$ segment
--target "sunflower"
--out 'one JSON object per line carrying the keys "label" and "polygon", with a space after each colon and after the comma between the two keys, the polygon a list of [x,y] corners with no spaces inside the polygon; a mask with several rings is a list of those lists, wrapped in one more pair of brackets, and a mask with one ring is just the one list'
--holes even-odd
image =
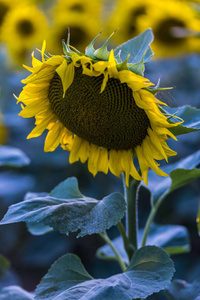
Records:
{"label": "sunflower", "polygon": [[[46,128],[48,132],[45,140],[44,151],[54,151],[59,145],[70,152],[69,160],[71,164],[79,160],[83,163],[88,161],[88,169],[94,176],[100,171],[106,173],[110,170],[118,178],[123,171],[126,176],[126,184],[128,185],[130,175],[137,180],[143,180],[148,185],[147,177],[149,168],[161,176],[168,176],[160,168],[156,160],[169,159],[167,158],[177,154],[167,146],[166,140],[170,137],[177,140],[168,128],[178,125],[168,121],[167,117],[160,109],[160,105],[166,105],[155,97],[151,90],[153,84],[147,79],[130,71],[127,62],[119,63],[114,55],[113,49],[109,52],[103,47],[91,53],[91,44],[86,49],[86,54],[79,53],[74,47],[64,44],[65,56],[56,55],[49,57],[45,54],[45,41],[41,50],[42,62],[32,55],[32,67],[26,67],[32,74],[22,81],[25,85],[18,98],[17,103],[22,102],[22,111],[18,114],[25,118],[35,117],[35,127],[28,136],[28,139],[40,136]],[[141,172],[137,171],[133,160],[137,157]]]}
{"label": "sunflower", "polygon": [[154,10],[154,8],[156,1],[145,0],[141,2],[140,0],[133,1],[131,0],[119,0],[117,5],[115,6],[115,10],[110,18],[106,28],[106,31],[111,32],[116,29],[119,28],[119,34],[117,34],[112,38],[118,43],[120,43],[132,38],[132,37],[137,35],[139,33],[138,22],[141,16],[148,14],[149,10]]}
{"label": "sunflower", "polygon": [[156,55],[157,56],[169,56],[177,54],[183,54],[200,50],[200,40],[198,36],[200,32],[200,21],[197,17],[197,13],[187,2],[181,1],[168,1],[167,6],[165,1],[159,1],[156,9],[149,11],[148,15],[141,17],[138,24],[140,31],[142,31],[150,27],[151,27],[154,33],[155,38],[152,44],[152,48]]}
{"label": "sunflower", "polygon": [[0,31],[1,33],[1,28],[4,22],[5,18],[9,11],[16,7],[18,4],[19,6],[20,0],[15,0],[11,2],[12,1],[4,0],[0,0]]}
{"label": "sunflower", "polygon": [[34,46],[41,44],[43,40],[48,28],[46,19],[42,12],[33,5],[24,5],[22,4],[11,10],[6,16],[4,20],[4,23],[2,27],[2,39],[7,45],[10,51],[14,58],[18,59],[20,63],[24,61],[27,51],[31,49]]}
{"label": "sunflower", "polygon": [[92,17],[88,14],[84,13],[78,14],[75,12],[63,12],[55,16],[55,21],[52,28],[49,32],[50,34],[47,39],[48,43],[48,49],[50,53],[58,54],[62,52],[62,44],[59,42],[63,39],[66,39],[67,37],[68,28],[70,28],[72,39],[71,41],[74,46],[82,51],[83,51],[87,45],[96,34],[96,33],[100,31],[102,27],[98,19]]}

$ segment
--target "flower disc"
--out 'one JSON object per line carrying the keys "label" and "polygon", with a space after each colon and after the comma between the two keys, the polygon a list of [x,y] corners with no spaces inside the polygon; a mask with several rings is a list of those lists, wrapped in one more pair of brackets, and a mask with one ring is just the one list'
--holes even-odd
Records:
{"label": "flower disc", "polygon": [[49,100],[53,110],[65,127],[75,134],[79,137],[95,145],[109,149],[122,150],[134,149],[136,146],[141,144],[147,134],[147,129],[151,126],[145,111],[137,106],[133,97],[131,88],[128,87],[126,83],[122,83],[117,79],[113,78],[109,78],[105,89],[101,94],[100,92],[103,79],[103,75],[92,77],[82,74],[82,66],[75,69],[75,74],[73,82],[66,92],[63,99],[63,92],[62,81],[56,72],[50,84],[49,91]]}
{"label": "flower disc", "polygon": [[164,20],[163,19],[160,23],[160,26],[158,26],[156,31],[154,33],[156,38],[160,40],[162,42],[168,44],[172,44],[176,43],[178,44],[184,42],[184,40],[187,38],[180,38],[175,36],[172,31],[174,27],[175,28],[179,28],[186,29],[186,24],[181,20],[174,18],[169,18]]}

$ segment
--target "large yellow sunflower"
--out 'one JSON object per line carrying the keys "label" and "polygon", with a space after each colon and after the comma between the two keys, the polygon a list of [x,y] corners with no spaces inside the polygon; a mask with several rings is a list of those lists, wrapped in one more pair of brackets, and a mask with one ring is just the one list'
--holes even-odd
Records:
{"label": "large yellow sunflower", "polygon": [[2,27],[2,31],[1,35],[2,39],[7,45],[11,54],[12,54],[14,58],[18,60],[20,63],[24,62],[25,57],[28,50],[29,50],[34,46],[40,45],[44,39],[45,35],[47,34],[48,28],[46,19],[43,13],[37,8],[33,5],[28,5],[22,4],[8,12],[4,20],[4,23]]}
{"label": "large yellow sunflower", "polygon": [[187,2],[183,1],[175,0],[173,1],[169,0],[166,5],[166,1],[159,1],[156,6],[154,10],[150,10],[147,16],[142,16],[138,22],[138,26],[140,31],[141,32],[150,27],[152,28],[155,37],[151,47],[156,54],[156,56],[171,56],[177,54],[183,54],[191,52],[198,51],[199,53],[200,45],[200,41],[199,37],[200,31],[200,21],[197,17],[197,13]]}
{"label": "large yellow sunflower", "polygon": [[[166,160],[177,153],[169,148],[166,142],[168,137],[177,138],[167,129],[178,124],[170,122],[158,106],[166,105],[154,96],[149,87],[153,85],[149,80],[130,71],[126,63],[118,64],[112,50],[104,54],[104,60],[98,55],[98,51],[94,52],[94,57],[82,54],[76,50],[71,51],[69,47],[65,45],[65,56],[56,55],[49,58],[44,54],[45,48],[45,42],[41,50],[42,62],[32,56],[32,67],[26,67],[32,74],[22,81],[25,85],[17,101],[22,103],[22,111],[18,114],[25,118],[35,117],[36,125],[27,138],[39,137],[47,128],[48,132],[46,137],[44,151],[54,151],[59,145],[70,152],[69,162],[72,163],[79,160],[83,163],[88,160],[88,169],[94,176],[100,171],[107,173],[109,169],[114,175],[119,177],[121,173],[125,172],[127,186],[130,175],[136,179],[148,183],[147,177],[149,168],[161,176],[168,175],[162,171],[155,160]],[[141,172],[137,171],[134,162],[134,157],[137,157]]]}

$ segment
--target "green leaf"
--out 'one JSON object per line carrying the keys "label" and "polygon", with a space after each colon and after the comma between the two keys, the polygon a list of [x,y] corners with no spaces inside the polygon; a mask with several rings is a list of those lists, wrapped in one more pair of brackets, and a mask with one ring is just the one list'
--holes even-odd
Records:
{"label": "green leaf", "polygon": [[144,72],[144,64],[143,59],[141,62],[134,64],[129,64],[127,65],[129,70],[141,76],[143,76]]}
{"label": "green leaf", "polygon": [[[27,227],[29,232],[33,235],[37,235],[36,236],[45,234],[53,230],[54,229],[50,227],[41,223],[36,223],[26,222]],[[46,193],[33,193],[30,192],[26,193],[26,194],[23,201],[45,196],[49,195]]]}
{"label": "green leaf", "polygon": [[199,300],[200,298],[200,279],[198,279],[193,282],[194,283],[187,283],[186,281],[182,280],[175,280],[167,287],[166,292],[166,296],[171,300]]}
{"label": "green leaf", "polygon": [[[190,251],[190,244],[189,237],[187,229],[183,226],[171,225],[159,225],[154,223],[151,227],[147,240],[146,245],[153,245],[158,246],[162,248],[171,255],[176,254],[186,253],[186,252]],[[107,244],[97,249],[97,256],[102,259],[111,259],[115,260],[115,255],[111,248]],[[112,242],[122,258],[125,263],[128,264],[129,260],[126,252],[124,248],[123,241],[121,236],[117,237]],[[143,234],[143,229],[139,229],[138,242],[140,248]]]}
{"label": "green leaf", "polygon": [[43,235],[53,230],[53,228],[49,226],[45,225],[41,223],[36,223],[26,222],[27,228],[29,232],[33,235],[40,236],[38,235]]}
{"label": "green leaf", "polygon": [[[152,225],[147,238],[147,245],[155,245],[163,248],[169,255],[180,254],[185,253],[190,251],[190,243],[188,231],[184,226],[174,225],[159,225],[154,223]],[[142,242],[143,230],[139,230],[139,245]]]}
{"label": "green leaf", "polygon": [[142,182],[143,186],[150,191],[151,195],[151,202],[153,206],[159,199],[164,198],[171,192],[190,182],[196,178],[200,177],[200,170],[195,168],[200,164],[200,150],[187,157],[173,164],[169,164],[163,167],[162,166],[162,170],[170,176],[165,178],[161,177],[156,174],[151,170],[149,171],[148,180],[148,187]]}
{"label": "green leaf", "polygon": [[148,62],[153,54],[150,48],[150,44],[153,40],[153,34],[151,29],[148,29],[136,37],[130,40],[116,48],[114,51],[115,56],[121,51],[120,55],[121,61],[125,61],[128,55],[130,54],[129,58],[128,63],[132,64],[136,64],[140,62],[144,59],[144,63]]}
{"label": "green leaf", "polygon": [[184,134],[197,131],[200,130],[200,109],[193,107],[187,105],[187,106],[178,107],[174,108],[167,107],[167,112],[172,115],[174,114],[184,120],[184,123],[181,125],[175,126],[177,127],[170,128],[170,130],[175,136]]}
{"label": "green leaf", "polygon": [[20,149],[8,146],[0,146],[0,167],[22,167],[27,165],[30,164],[30,160],[25,154],[25,153],[20,150]]}
{"label": "green leaf", "polygon": [[189,170],[183,169],[179,169],[175,170],[170,173],[170,177],[171,177],[172,181],[171,188],[170,186],[169,192],[174,191],[174,190],[179,188],[187,184],[193,180],[199,177],[200,177],[200,170],[195,168],[196,169]]}
{"label": "green leaf", "polygon": [[10,262],[2,255],[0,253],[0,279],[1,279],[6,276],[7,271],[10,266]]}
{"label": "green leaf", "polygon": [[1,289],[0,294],[0,300],[32,300],[34,299],[34,295],[33,294],[26,291],[21,288],[22,287],[16,286],[9,286]]}
{"label": "green leaf", "polygon": [[71,288],[75,285],[79,284],[88,280],[92,280],[93,279],[85,269],[80,260],[79,257],[73,254],[66,254],[60,258],[53,264],[48,272],[44,277],[38,286],[36,290],[36,299],[52,299],[67,289]]}
{"label": "green leaf", "polygon": [[32,198],[10,206],[0,225],[14,223],[24,221],[24,222],[47,225],[55,230],[57,230],[64,234],[66,234],[80,230],[79,237],[89,234],[92,234],[102,232],[114,225],[115,225],[123,218],[126,207],[125,200],[122,195],[118,193],[114,193],[100,200],[86,197],[81,194],[79,190],[76,178],[69,178],[60,184],[49,194],[45,196]]}
{"label": "green leaf", "polygon": [[38,300],[47,299],[49,300],[53,299],[60,300],[69,299],[78,300],[82,299],[93,300],[111,299],[120,300],[129,300],[141,298],[144,298],[165,288],[169,284],[174,272],[173,262],[165,251],[160,248],[153,246],[145,246],[134,253],[130,264],[126,271],[123,273],[115,275],[106,279],[92,279],[88,273],[85,270],[79,259],[74,255],[68,254],[64,256],[59,260],[55,262],[36,289],[36,299]]}

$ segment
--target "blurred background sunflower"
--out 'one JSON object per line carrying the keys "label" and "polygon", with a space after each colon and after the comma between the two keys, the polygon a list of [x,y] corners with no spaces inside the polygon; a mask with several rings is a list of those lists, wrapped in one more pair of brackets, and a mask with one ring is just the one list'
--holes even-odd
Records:
{"label": "blurred background sunflower", "polygon": [[2,41],[4,41],[12,57],[17,63],[22,64],[28,59],[28,55],[33,46],[41,44],[45,38],[48,31],[48,27],[46,18],[42,12],[36,6],[32,5],[27,5],[22,3],[15,8],[11,10],[7,13],[2,26],[1,35]]}
{"label": "blurred background sunflower", "polygon": [[193,9],[188,2],[171,1],[167,1],[167,6],[165,1],[159,1],[154,9],[149,10],[148,14],[144,15],[139,19],[138,24],[139,32],[143,31],[147,28],[152,28],[155,38],[152,47],[154,52],[157,56],[161,57],[165,56],[165,57],[183,54],[187,54],[193,52],[198,52],[200,48],[200,22],[199,15],[196,10]]}
{"label": "blurred background sunflower", "polygon": [[[22,64],[30,66],[31,62],[31,52],[35,51],[34,55],[39,58],[40,54],[35,49],[41,49],[43,39],[47,41],[47,54],[63,55],[62,39],[66,39],[70,27],[70,44],[82,52],[98,33],[103,29],[98,41],[94,43],[96,48],[117,29],[108,46],[109,50],[130,39],[151,27],[155,37],[152,46],[154,54],[152,61],[146,65],[145,76],[155,83],[160,79],[163,87],[170,86],[177,87],[172,90],[166,91],[156,96],[171,106],[190,105],[200,107],[200,0],[142,0],[22,0],[0,0],[0,112],[0,143],[20,148],[31,158],[31,165],[15,171],[2,169],[0,173],[0,219],[7,209],[8,205],[21,201],[27,191],[38,192],[48,192],[61,181],[70,176],[76,176],[79,181],[80,189],[83,193],[99,199],[114,191],[122,192],[121,181],[110,174],[98,173],[95,178],[88,172],[86,164],[76,162],[72,165],[68,164],[69,159],[67,152],[59,148],[53,152],[43,153],[44,136],[27,141],[26,137],[34,126],[32,119],[24,119],[17,116],[21,109],[14,98],[13,93],[18,95],[22,89],[21,80],[30,75],[22,68]],[[5,235],[5,228],[0,228],[1,253],[5,255],[11,262],[12,267],[5,278],[0,281],[0,287],[13,284],[21,285],[27,290],[32,291],[53,261],[66,252],[73,252],[80,256],[89,272],[95,277],[106,277],[119,271],[114,262],[105,263],[92,256],[94,252],[102,242],[95,236],[91,236],[89,240],[85,239],[77,239],[72,236],[68,239],[55,232],[44,236],[36,237],[31,236],[24,225],[18,224],[13,226],[9,226]],[[200,262],[200,245],[195,223],[199,193],[199,184],[194,183],[171,197],[161,209],[156,222],[186,225],[191,231],[192,253],[173,258],[176,268],[176,278],[181,278],[191,282],[199,276]],[[169,146],[178,151],[177,160],[199,149],[200,136],[197,132],[184,137],[180,136],[176,145],[169,139]],[[142,191],[143,200],[139,204],[140,217],[143,223],[149,208],[149,195]],[[154,296],[153,300],[165,300],[163,293],[160,297]],[[111,235],[116,236],[117,232],[111,230]],[[191,201],[188,207],[188,197]]]}

